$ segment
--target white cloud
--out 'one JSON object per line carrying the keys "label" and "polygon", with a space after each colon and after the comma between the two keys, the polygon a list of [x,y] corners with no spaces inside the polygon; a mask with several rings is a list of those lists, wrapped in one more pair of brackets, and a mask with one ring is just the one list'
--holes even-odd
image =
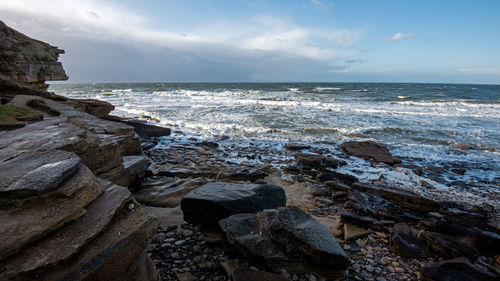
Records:
{"label": "white cloud", "polygon": [[494,75],[500,75],[500,68],[486,67],[464,67],[466,68],[461,68],[460,67],[459,72],[462,72],[472,74]]}
{"label": "white cloud", "polygon": [[396,33],[395,35],[391,37],[387,37],[387,36],[382,39],[384,41],[391,42],[395,42],[407,39],[413,37],[417,36],[414,34],[409,33],[405,34],[401,33]]}
{"label": "white cloud", "polygon": [[[19,15],[16,19],[6,22],[14,25],[25,24],[28,18],[42,18],[55,24],[68,36],[82,37],[94,40],[104,40],[121,42],[125,44],[132,44],[139,48],[154,47],[188,50],[212,49],[215,51],[229,48],[234,51],[249,52],[264,52],[273,53],[278,56],[293,57],[302,57],[319,61],[328,61],[345,58],[351,54],[345,49],[355,43],[361,35],[360,31],[344,29],[322,29],[305,27],[295,24],[291,20],[277,18],[272,16],[259,16],[239,21],[210,23],[201,28],[189,30],[155,29],[149,27],[147,18],[125,7],[113,3],[94,0],[21,0],[0,0],[0,15],[7,13],[15,13]],[[310,4],[327,7],[331,6],[318,0],[312,0]],[[32,34],[36,35],[37,29],[43,28],[43,23],[36,26],[29,26],[34,29]]]}
{"label": "white cloud", "polygon": [[309,7],[313,7],[322,9],[327,12],[329,12],[333,7],[333,3],[327,1],[315,0],[310,0],[308,4],[304,6]]}

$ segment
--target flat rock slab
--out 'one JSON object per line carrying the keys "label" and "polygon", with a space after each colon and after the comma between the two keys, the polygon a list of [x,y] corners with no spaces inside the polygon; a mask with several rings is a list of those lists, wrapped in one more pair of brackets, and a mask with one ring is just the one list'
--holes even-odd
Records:
{"label": "flat rock slab", "polygon": [[164,229],[168,229],[168,227],[173,225],[180,226],[184,223],[183,214],[180,206],[173,208],[165,208],[157,207],[145,206],[146,211],[153,216],[158,217],[160,227]]}
{"label": "flat rock slab", "polygon": [[188,181],[184,180],[180,180],[172,182],[167,182],[163,185],[144,187],[134,194],[134,198],[139,202],[146,205],[157,207],[164,207],[173,208],[179,206],[184,196],[193,190],[207,183],[207,180],[203,178],[198,178]]}
{"label": "flat rock slab", "polygon": [[106,186],[104,194],[99,197],[86,208],[87,212],[80,218],[64,227],[59,229],[52,233],[45,239],[8,259],[0,268],[5,269],[5,273],[0,273],[0,278],[4,275],[6,276],[29,272],[42,267],[52,266],[60,262],[65,261],[76,254],[90,241],[103,231],[108,226],[116,212],[120,209],[128,202],[132,200],[131,195],[127,188],[108,183]]}
{"label": "flat rock slab", "polygon": [[127,275],[130,268],[148,245],[158,226],[157,220],[149,215],[140,205],[136,205],[131,211],[127,208],[122,208],[116,213],[111,222],[105,230],[82,249],[79,253],[68,260],[51,267],[44,267],[32,272],[17,275],[11,280],[44,280],[48,281],[79,280],[130,280]]}
{"label": "flat rock slab", "polygon": [[386,186],[376,186],[366,183],[357,182],[352,184],[352,188],[358,190],[369,193],[377,195],[385,199],[393,202],[400,205],[413,210],[424,213],[436,211],[440,209],[439,203],[421,196],[408,192],[396,189]]}
{"label": "flat rock slab", "polygon": [[73,175],[79,168],[79,158],[74,154],[66,151],[58,150],[53,150],[48,152],[36,153],[29,153],[4,162],[0,162],[0,197],[3,199],[10,199],[27,197],[41,194],[52,190],[56,188],[66,179]]}
{"label": "flat rock slab", "polygon": [[366,229],[358,227],[357,226],[345,223],[344,226],[344,240],[350,240],[358,238],[369,234],[373,232],[373,231]]}
{"label": "flat rock slab", "polygon": [[242,213],[253,213],[268,209],[277,208],[286,204],[286,197],[285,192],[281,187],[273,185],[245,184],[239,184],[220,182],[210,182],[188,193],[181,201],[181,205],[184,215],[184,219],[188,222],[195,224],[200,224],[216,226],[218,221],[231,215]]}
{"label": "flat rock slab", "polygon": [[446,281],[450,280],[457,281],[473,281],[477,280],[486,281],[496,281],[500,280],[500,275],[496,274],[481,266],[473,264],[466,258],[455,258],[457,259],[447,260],[427,265],[421,270],[422,276],[421,280],[434,281]]}
{"label": "flat rock slab", "polygon": [[402,162],[400,158],[392,155],[386,147],[380,144],[374,142],[368,141],[361,142],[357,141],[349,141],[342,143],[340,147],[349,155],[367,159],[372,159],[377,162],[385,163],[391,165],[397,164]]}
{"label": "flat rock slab", "polygon": [[[103,191],[102,187],[97,183],[94,176],[89,169],[82,165],[73,177],[63,183],[56,192],[60,190],[72,190],[66,196],[58,196],[42,198],[38,198],[25,202],[20,206],[12,206],[4,211],[0,212],[0,242],[0,260],[17,251],[29,243],[33,242],[67,222],[74,220],[86,213],[84,207],[96,199]],[[60,193],[64,195],[64,191]]]}
{"label": "flat rock slab", "polygon": [[282,267],[293,273],[307,271],[332,279],[342,276],[349,263],[349,258],[332,234],[320,223],[299,208],[292,206],[271,210],[266,210],[256,214],[241,214],[233,215],[218,222],[221,228],[225,234],[228,242],[239,251],[264,264],[275,272],[280,272]]}

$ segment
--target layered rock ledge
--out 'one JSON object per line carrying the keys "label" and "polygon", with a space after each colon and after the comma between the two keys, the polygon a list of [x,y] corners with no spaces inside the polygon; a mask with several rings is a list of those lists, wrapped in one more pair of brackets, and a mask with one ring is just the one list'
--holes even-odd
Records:
{"label": "layered rock ledge", "polygon": [[146,250],[158,226],[157,218],[149,214],[132,196],[128,188],[139,184],[148,163],[148,158],[142,151],[138,136],[133,127],[121,122],[103,120],[114,107],[108,103],[89,100],[69,100],[46,91],[45,80],[63,80],[68,79],[57,57],[64,51],[47,44],[30,38],[0,23],[0,127],[0,167],[0,248],[0,280],[159,280],[159,275]]}

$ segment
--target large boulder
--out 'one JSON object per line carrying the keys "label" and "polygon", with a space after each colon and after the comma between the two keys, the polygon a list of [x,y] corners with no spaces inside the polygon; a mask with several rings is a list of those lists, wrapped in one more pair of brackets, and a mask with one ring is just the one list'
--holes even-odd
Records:
{"label": "large boulder", "polygon": [[380,144],[370,141],[358,142],[360,141],[349,141],[342,143],[340,147],[349,155],[367,159],[392,165],[397,164],[402,162],[400,158],[392,155],[386,147]]}
{"label": "large boulder", "polygon": [[181,206],[184,213],[184,219],[188,222],[195,224],[216,225],[218,221],[231,215],[242,213],[253,213],[268,209],[272,209],[286,205],[286,197],[285,192],[281,187],[273,185],[245,184],[239,184],[220,182],[212,182],[204,185],[188,193],[181,201]]}
{"label": "large boulder", "polygon": [[430,264],[422,268],[421,273],[421,279],[429,281],[475,281],[479,280],[484,281],[500,281],[500,276],[498,273],[494,273],[483,267],[473,264],[467,258],[455,258],[457,259],[448,260],[441,262]]}
{"label": "large boulder", "polygon": [[349,258],[332,234],[320,223],[299,208],[292,206],[271,210],[266,210],[256,214],[241,214],[233,215],[220,221],[219,224],[230,244],[238,251],[263,264],[273,271],[278,273],[283,268],[292,273],[313,272],[324,277],[333,279],[341,276],[349,264]]}

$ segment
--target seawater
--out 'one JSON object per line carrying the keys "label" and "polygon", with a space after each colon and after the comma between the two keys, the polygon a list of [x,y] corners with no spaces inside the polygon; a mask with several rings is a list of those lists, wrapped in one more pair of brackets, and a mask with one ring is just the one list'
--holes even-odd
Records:
{"label": "seawater", "polygon": [[[86,84],[52,84],[49,89],[58,94],[73,98],[91,98],[107,101],[115,105],[116,109],[112,114],[128,117],[150,116],[176,131],[182,131],[184,136],[211,139],[223,140],[234,145],[248,145],[249,141],[279,148],[289,142],[305,143],[338,150],[338,145],[347,140],[371,140],[386,144],[394,155],[402,156],[404,164],[413,164],[425,167],[463,168],[467,170],[464,176],[446,172],[430,175],[433,184],[464,189],[498,192],[500,179],[500,85],[425,84],[399,83],[117,83]],[[352,160],[351,165],[345,168],[346,172],[358,171],[356,175],[362,178],[373,179],[380,176],[381,171],[367,165],[366,161]],[[398,174],[388,174],[397,182],[412,181],[407,170]]]}

